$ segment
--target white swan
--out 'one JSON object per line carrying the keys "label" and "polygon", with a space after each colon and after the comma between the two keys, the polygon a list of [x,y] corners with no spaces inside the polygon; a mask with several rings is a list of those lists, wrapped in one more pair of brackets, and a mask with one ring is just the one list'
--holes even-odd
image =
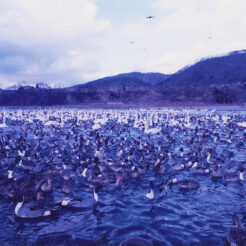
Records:
{"label": "white swan", "polygon": [[4,128],[7,127],[5,116],[3,116],[3,121],[4,122],[0,123],[0,128]]}
{"label": "white swan", "polygon": [[237,123],[238,126],[245,127],[246,129],[246,122],[241,122]]}

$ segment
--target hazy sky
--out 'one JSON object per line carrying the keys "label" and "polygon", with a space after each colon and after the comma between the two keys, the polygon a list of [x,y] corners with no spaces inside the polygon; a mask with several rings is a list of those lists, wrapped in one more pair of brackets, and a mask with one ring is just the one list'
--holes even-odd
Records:
{"label": "hazy sky", "polygon": [[[246,49],[246,17],[245,13],[246,5],[246,0],[0,0],[0,83],[3,88],[15,82],[23,81],[32,82],[42,81],[51,84],[56,84],[64,86],[86,82],[97,78],[120,73],[136,71],[147,72],[173,73],[186,65],[193,63],[203,57],[218,55],[235,50]],[[150,15],[154,15],[155,19],[146,19]]]}

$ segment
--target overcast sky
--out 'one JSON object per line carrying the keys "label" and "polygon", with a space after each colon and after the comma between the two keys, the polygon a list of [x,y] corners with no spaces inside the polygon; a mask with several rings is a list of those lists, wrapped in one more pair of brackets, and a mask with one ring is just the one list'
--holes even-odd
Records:
{"label": "overcast sky", "polygon": [[[193,63],[204,57],[219,55],[232,51],[246,49],[246,0],[241,0],[0,0],[0,82],[2,89],[13,83],[22,81],[33,82],[41,81],[62,86],[83,83],[97,78],[120,73],[136,71],[147,72],[173,73],[185,66]],[[157,17],[152,19],[146,19],[150,15]]]}

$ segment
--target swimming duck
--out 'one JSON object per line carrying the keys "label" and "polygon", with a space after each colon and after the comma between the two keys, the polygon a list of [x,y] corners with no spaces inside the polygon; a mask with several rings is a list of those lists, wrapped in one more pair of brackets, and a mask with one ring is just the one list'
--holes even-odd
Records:
{"label": "swimming duck", "polygon": [[137,167],[139,166],[133,165],[133,167],[132,167],[130,172],[130,176],[134,178],[138,178],[143,172],[144,171],[140,169],[142,168]]}
{"label": "swimming duck", "polygon": [[101,187],[95,186],[97,187],[93,187],[93,195],[95,202],[98,202],[99,198],[98,196],[98,192]]}
{"label": "swimming duck", "polygon": [[228,170],[224,175],[224,182],[228,182],[243,181],[246,179],[245,176],[244,171],[242,167],[242,165],[241,167],[240,165],[235,167],[232,169],[236,171],[232,172],[228,172]]}
{"label": "swimming duck", "polygon": [[246,179],[244,172],[244,170],[242,166],[240,166],[238,167],[239,173],[239,180],[241,181],[245,181]]}
{"label": "swimming duck", "polygon": [[84,177],[86,177],[87,171],[88,171],[88,167],[87,162],[84,166],[84,167],[83,171],[81,175]]}
{"label": "swimming duck", "polygon": [[222,174],[220,166],[220,164],[216,164],[213,170],[212,171],[212,180],[216,180],[222,178]]}
{"label": "swimming duck", "polygon": [[154,169],[155,173],[159,174],[163,174],[164,173],[164,169],[165,169],[164,163],[163,163],[160,161],[159,161],[155,163]]}
{"label": "swimming duck", "polygon": [[151,180],[149,184],[149,190],[147,194],[145,195],[146,197],[147,198],[151,200],[155,198],[154,191],[154,182]]}
{"label": "swimming duck", "polygon": [[200,187],[199,183],[195,182],[197,181],[189,180],[183,180],[178,182],[179,189],[184,191],[195,190],[199,188]]}
{"label": "swimming duck", "polygon": [[178,186],[180,190],[185,191],[187,191],[197,189],[200,187],[199,183],[195,182],[197,181],[190,180],[186,180],[181,178],[182,177],[175,176],[173,177],[167,181],[167,183],[170,187],[172,185],[176,185]]}
{"label": "swimming duck", "polygon": [[160,184],[156,186],[155,185],[154,194],[154,199],[158,199],[156,200],[163,198],[165,195],[166,197],[167,192],[167,188],[165,184],[162,183]]}
{"label": "swimming duck", "polygon": [[233,214],[232,218],[235,225],[235,227],[230,229],[227,233],[226,237],[227,241],[228,244],[232,246],[246,245],[246,229],[242,227],[241,223],[237,215],[235,214]]}
{"label": "swimming duck", "polygon": [[184,169],[185,168],[185,164],[181,163],[182,164],[177,164],[173,166],[171,166],[171,169],[175,171],[180,171]]}
{"label": "swimming duck", "polygon": [[24,196],[23,199],[18,201],[18,202],[15,207],[15,215],[20,218],[32,219],[44,217],[50,216],[55,212],[49,209],[44,209],[39,206],[34,202],[24,203]]}
{"label": "swimming duck", "polygon": [[13,170],[8,170],[8,179],[13,179]]}
{"label": "swimming duck", "polygon": [[93,207],[93,206],[96,202],[96,200],[94,199],[88,199],[90,198],[86,199],[74,198],[73,199],[67,198],[62,199],[60,202],[56,202],[59,204],[64,207],[76,209],[81,209]]}

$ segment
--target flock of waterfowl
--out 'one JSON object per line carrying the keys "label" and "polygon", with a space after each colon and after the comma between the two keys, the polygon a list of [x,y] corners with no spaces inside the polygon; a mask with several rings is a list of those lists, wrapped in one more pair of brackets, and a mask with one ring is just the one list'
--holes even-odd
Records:
{"label": "flock of waterfowl", "polygon": [[[141,183],[141,177],[148,177],[148,188],[142,191],[142,196],[146,203],[150,203],[154,200],[164,201],[168,194],[177,191],[185,195],[200,189],[200,184],[197,177],[202,176],[219,185],[225,186],[229,183],[234,182],[239,183],[241,188],[236,195],[246,197],[244,186],[246,178],[246,122],[246,114],[234,112],[220,112],[202,109],[198,110],[178,109],[106,110],[52,109],[2,110],[0,114],[0,158],[1,162],[0,171],[0,197],[5,203],[14,204],[13,216],[20,219],[34,219],[41,220],[47,217],[56,219],[61,211],[71,210],[75,213],[89,208],[96,214],[98,205],[105,202],[99,195],[103,192],[117,192],[121,186],[125,189],[136,180]],[[246,231],[241,224],[239,217],[231,210],[231,227],[224,236],[230,245],[246,245]],[[151,239],[147,240],[137,235],[121,241],[121,245],[152,245]],[[246,205],[239,208],[242,213],[246,209]]]}

